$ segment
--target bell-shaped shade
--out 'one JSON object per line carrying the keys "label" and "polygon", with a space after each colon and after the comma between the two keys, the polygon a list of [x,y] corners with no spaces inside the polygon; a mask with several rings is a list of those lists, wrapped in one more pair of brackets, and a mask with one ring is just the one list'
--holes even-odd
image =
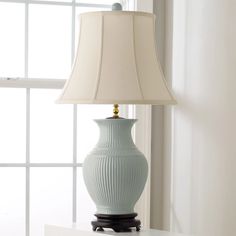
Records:
{"label": "bell-shaped shade", "polygon": [[66,83],[63,91],[58,101],[60,103],[71,103],[75,104],[80,103],[91,104],[155,104],[159,105],[166,104],[174,104],[175,101],[168,88],[159,62],[156,54],[155,41],[155,15],[148,13],[124,11],[106,11],[104,12],[95,12],[85,13],[80,15],[80,31],[76,56],[70,78]]}

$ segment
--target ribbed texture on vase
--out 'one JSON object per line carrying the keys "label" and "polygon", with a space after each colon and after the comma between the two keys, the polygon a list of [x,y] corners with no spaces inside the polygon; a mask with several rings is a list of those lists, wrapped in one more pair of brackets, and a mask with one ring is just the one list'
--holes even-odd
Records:
{"label": "ribbed texture on vase", "polygon": [[100,128],[100,138],[97,145],[87,157],[83,165],[84,180],[90,195],[94,201],[97,207],[97,213],[104,214],[126,214],[133,213],[133,209],[136,202],[139,198],[141,194],[145,184],[147,176],[147,161],[141,152],[137,149],[132,140],[131,133],[131,128],[135,120],[123,120],[96,120]]}

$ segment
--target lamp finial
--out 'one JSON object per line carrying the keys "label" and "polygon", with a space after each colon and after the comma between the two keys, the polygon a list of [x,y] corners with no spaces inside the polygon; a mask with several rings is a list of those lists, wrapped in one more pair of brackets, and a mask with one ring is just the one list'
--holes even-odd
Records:
{"label": "lamp finial", "polygon": [[122,11],[122,5],[119,3],[114,3],[112,6],[112,11]]}

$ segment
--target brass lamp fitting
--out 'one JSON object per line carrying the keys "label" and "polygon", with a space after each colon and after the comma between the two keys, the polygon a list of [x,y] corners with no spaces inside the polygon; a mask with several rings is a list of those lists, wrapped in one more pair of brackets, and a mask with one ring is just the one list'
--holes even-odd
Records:
{"label": "brass lamp fitting", "polygon": [[114,104],[113,114],[113,118],[119,118],[119,105],[118,104]]}

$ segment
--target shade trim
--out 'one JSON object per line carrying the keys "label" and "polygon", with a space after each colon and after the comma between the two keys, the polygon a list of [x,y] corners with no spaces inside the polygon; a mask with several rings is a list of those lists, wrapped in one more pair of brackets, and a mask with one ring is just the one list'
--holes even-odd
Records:
{"label": "shade trim", "polygon": [[153,100],[144,100],[146,101],[140,100],[108,100],[110,101],[104,100],[74,100],[64,99],[62,100],[57,100],[56,103],[61,104],[132,104],[155,105],[173,105],[177,104],[175,100],[157,100],[159,101]]}

